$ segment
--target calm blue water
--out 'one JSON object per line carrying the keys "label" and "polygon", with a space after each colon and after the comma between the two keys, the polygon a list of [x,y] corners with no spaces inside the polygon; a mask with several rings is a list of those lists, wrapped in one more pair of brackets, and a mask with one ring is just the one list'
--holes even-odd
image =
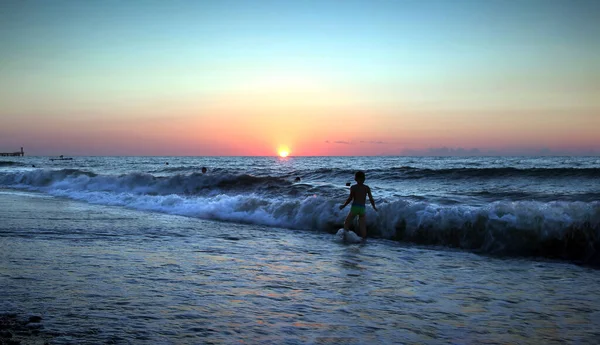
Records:
{"label": "calm blue water", "polygon": [[[331,344],[565,344],[596,344],[600,336],[600,271],[593,267],[598,264],[600,209],[599,158],[288,158],[76,157],[71,161],[49,161],[49,157],[1,158],[0,169],[0,311],[42,315],[45,329],[56,335],[53,344]],[[369,239],[365,245],[339,243],[333,233],[341,226],[346,213],[339,210],[357,168],[365,171],[380,211],[367,210]]]}
{"label": "calm blue water", "polygon": [[[353,182],[354,171],[364,170],[379,208],[378,213],[367,207],[368,236],[414,243],[448,246],[495,254],[543,256],[600,264],[600,157],[437,157],[291,157],[286,159],[267,157],[77,157],[70,161],[50,161],[49,157],[4,157],[0,163],[0,187],[36,191],[91,203],[192,217],[295,229],[333,232],[342,226],[346,210],[337,210],[349,193],[346,183]],[[201,174],[200,167],[208,167],[208,174]]]}

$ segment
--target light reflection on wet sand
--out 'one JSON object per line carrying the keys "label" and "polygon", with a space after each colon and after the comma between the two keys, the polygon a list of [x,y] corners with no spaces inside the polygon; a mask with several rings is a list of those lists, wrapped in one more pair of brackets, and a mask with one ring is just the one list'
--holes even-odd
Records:
{"label": "light reflection on wet sand", "polygon": [[44,315],[45,328],[62,334],[53,341],[58,344],[135,343],[187,344],[208,343],[287,344],[369,344],[373,343],[466,344],[595,344],[600,337],[600,271],[558,262],[493,258],[456,251],[409,247],[386,241],[372,240],[365,246],[334,243],[333,235],[213,222],[82,204],[64,200],[0,194],[0,259],[1,310],[24,311]]}

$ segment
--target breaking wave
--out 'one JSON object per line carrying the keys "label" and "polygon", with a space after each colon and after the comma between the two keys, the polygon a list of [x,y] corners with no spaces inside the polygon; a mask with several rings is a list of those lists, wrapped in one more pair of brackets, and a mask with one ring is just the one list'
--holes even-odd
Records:
{"label": "breaking wave", "polygon": [[497,168],[463,168],[441,169],[422,169],[410,167],[399,167],[392,170],[406,178],[424,178],[433,177],[456,178],[472,178],[476,177],[483,178],[512,177],[548,177],[552,178],[561,177],[586,177],[595,178],[600,177],[600,168],[531,168],[527,169],[507,167]]}
{"label": "breaking wave", "polygon": [[[347,193],[345,189],[336,189],[331,186],[313,186],[309,184],[294,184],[286,178],[243,174],[180,174],[162,177],[144,173],[132,173],[121,175],[104,175],[76,169],[40,170],[0,173],[0,187],[32,190],[97,204],[121,206],[135,209],[208,219],[290,228],[334,232],[342,226],[347,210],[340,211],[338,207]],[[391,197],[378,202],[379,213],[367,208],[367,223],[369,236],[419,244],[447,246],[500,255],[540,256],[573,260],[600,265],[600,201],[513,201],[499,200],[476,206],[463,204],[441,205],[425,200],[417,201]],[[583,174],[589,174],[597,169],[589,169]],[[566,174],[575,169],[564,169]]]}
{"label": "breaking wave", "polygon": [[[365,171],[368,179],[374,178],[389,181],[421,179],[439,179],[452,180],[471,179],[475,178],[480,179],[491,179],[502,178],[506,179],[517,178],[589,178],[593,179],[600,178],[600,168],[527,168],[529,169],[508,167],[490,168],[459,168],[439,169],[419,168],[407,166],[386,169],[369,169]],[[346,179],[350,176],[354,175],[355,171],[347,169],[343,170],[338,169],[320,168],[307,173],[302,177],[316,179],[328,179],[335,178]]]}
{"label": "breaking wave", "polygon": [[21,162],[9,161],[0,161],[0,167],[7,167],[20,166],[24,166],[26,165]]}

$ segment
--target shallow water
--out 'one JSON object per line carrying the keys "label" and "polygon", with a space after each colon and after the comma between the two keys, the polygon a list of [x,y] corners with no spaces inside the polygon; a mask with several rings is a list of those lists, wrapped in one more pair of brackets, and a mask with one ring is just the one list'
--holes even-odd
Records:
{"label": "shallow water", "polygon": [[0,190],[0,310],[42,314],[45,329],[62,334],[52,341],[57,344],[197,344],[201,343],[300,344],[393,344],[540,344],[596,344],[600,336],[600,271],[561,262],[496,258],[435,248],[412,247],[385,240],[369,239],[366,245],[337,243],[331,234],[219,222],[81,203],[39,194]]}

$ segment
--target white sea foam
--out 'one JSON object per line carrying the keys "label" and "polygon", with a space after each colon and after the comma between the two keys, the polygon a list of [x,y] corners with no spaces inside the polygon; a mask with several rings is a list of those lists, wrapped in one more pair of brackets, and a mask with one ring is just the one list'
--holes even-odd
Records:
{"label": "white sea foam", "polygon": [[363,239],[354,232],[349,230],[346,230],[342,228],[343,229],[339,229],[335,236],[335,238],[336,242],[345,243],[361,243]]}
{"label": "white sea foam", "polygon": [[[120,175],[102,175],[74,169],[52,170],[19,171],[0,174],[0,186],[40,191],[53,195],[99,204],[121,206],[135,209],[201,218],[297,229],[333,231],[343,224],[347,210],[341,211],[337,208],[343,200],[330,197],[327,193],[332,186],[317,186],[310,193],[294,194],[290,183],[281,178],[226,174],[215,176],[196,174],[159,177],[144,173],[132,173]],[[476,206],[463,204],[443,205],[428,201],[417,201],[396,197],[378,201],[379,213],[367,206],[367,224],[369,236],[480,249],[495,252],[510,251],[523,252],[523,246],[535,249],[538,243],[553,239],[566,242],[566,236],[575,230],[583,230],[584,241],[593,245],[600,236],[600,201],[555,201],[499,200]]]}

